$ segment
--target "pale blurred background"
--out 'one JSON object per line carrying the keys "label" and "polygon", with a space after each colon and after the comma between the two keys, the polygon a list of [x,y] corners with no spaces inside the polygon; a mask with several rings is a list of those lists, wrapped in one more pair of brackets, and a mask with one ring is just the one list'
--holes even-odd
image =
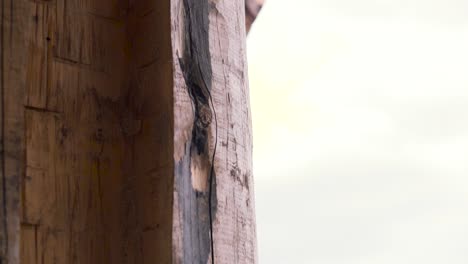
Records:
{"label": "pale blurred background", "polygon": [[249,72],[254,134],[254,163],[259,254],[261,264],[442,264],[468,264],[468,0],[267,0],[249,35],[248,42]]}

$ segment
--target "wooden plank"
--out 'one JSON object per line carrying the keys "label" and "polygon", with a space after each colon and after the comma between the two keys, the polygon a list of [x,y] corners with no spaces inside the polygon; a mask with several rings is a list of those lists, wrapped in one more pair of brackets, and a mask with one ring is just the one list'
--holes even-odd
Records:
{"label": "wooden plank", "polygon": [[27,0],[10,1],[2,0],[1,5],[1,61],[2,65],[1,74],[1,104],[0,108],[1,116],[1,148],[0,163],[1,168],[0,172],[1,182],[0,195],[1,203],[0,252],[0,262],[12,264],[19,263],[20,211],[20,187],[21,179],[24,174],[24,120],[23,101],[26,85],[27,52],[22,52],[27,50],[26,40],[31,28],[32,17],[25,14],[31,14],[32,6]]}
{"label": "wooden plank", "polygon": [[38,264],[38,251],[37,253],[38,248],[37,225],[22,224],[21,229],[21,263],[28,264]]}
{"label": "wooden plank", "polygon": [[[210,244],[214,243],[214,263],[257,263],[252,175],[252,145],[245,47],[246,30],[244,26],[244,1],[186,0],[172,0],[173,56],[175,64],[174,81],[174,148],[175,178],[173,227],[174,241],[174,263],[212,263],[212,249]],[[210,180],[212,176],[212,189],[210,198]],[[213,227],[213,241],[209,233]],[[209,172],[214,165],[214,174]],[[209,199],[213,207],[209,210]],[[210,220],[210,213],[213,221],[211,227]]]}
{"label": "wooden plank", "polygon": [[[46,44],[34,39],[29,42],[32,50],[42,52],[48,69],[37,77],[40,81],[32,83],[28,91],[27,98],[45,98],[41,100],[27,100],[26,136],[28,172],[24,186],[23,221],[37,226],[38,258],[43,263],[121,263],[122,255],[122,244],[124,231],[120,205],[123,176],[122,165],[124,158],[124,148],[119,117],[122,108],[118,104],[125,94],[124,85],[126,77],[123,73],[126,59],[124,51],[126,32],[122,22],[110,19],[107,14],[99,13],[91,1],[58,1],[35,2],[36,9],[45,11],[36,13],[39,20],[51,28],[46,32],[40,30],[40,26],[35,26],[36,32],[41,32]],[[30,61],[31,72],[41,72],[44,66],[35,65]],[[22,262],[26,262],[27,255],[21,255]],[[46,89],[41,89],[40,83],[46,83]]]}
{"label": "wooden plank", "polygon": [[[33,26],[37,36],[28,39],[32,55],[30,59],[27,97],[26,134],[28,172],[23,187],[23,222],[37,227],[37,253],[40,263],[171,263],[172,171],[172,125],[172,73],[170,34],[169,1],[137,0],[130,7],[122,1],[58,0],[49,2],[34,2],[38,24]],[[22,262],[28,262],[29,251],[23,249]],[[26,229],[23,240],[31,239]]]}
{"label": "wooden plank", "polygon": [[123,263],[141,263],[145,264],[160,263],[172,263],[172,234],[171,230],[172,218],[173,171],[172,154],[173,141],[172,86],[172,55],[171,50],[169,1],[141,0],[131,2],[128,24],[131,44],[129,50],[129,79],[132,86],[127,97],[125,123],[128,128],[125,133],[126,144],[129,155],[128,169],[127,173],[132,176],[125,180],[126,191],[124,199],[124,206],[129,209],[125,220],[126,230],[126,255]]}
{"label": "wooden plank", "polygon": [[[179,0],[163,1],[149,0],[131,1],[109,0],[59,0],[53,1],[3,0],[1,5],[2,67],[0,112],[2,154],[1,161],[0,264],[36,263],[118,263],[208,263],[212,252],[210,230],[213,226],[216,263],[256,263],[255,230],[251,165],[251,135],[245,53],[244,2]],[[209,220],[210,185],[211,187],[213,225]],[[214,165],[214,183],[210,183],[211,165]]]}

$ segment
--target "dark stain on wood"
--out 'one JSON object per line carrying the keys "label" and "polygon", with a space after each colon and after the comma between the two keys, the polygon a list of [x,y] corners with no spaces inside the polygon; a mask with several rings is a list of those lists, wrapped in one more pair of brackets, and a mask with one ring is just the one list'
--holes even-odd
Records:
{"label": "dark stain on wood", "polygon": [[204,165],[208,167],[213,166],[208,147],[208,132],[213,119],[213,112],[210,106],[211,101],[212,69],[209,45],[209,0],[184,0],[184,27],[185,31],[183,56],[179,60],[189,95],[191,99],[195,115],[193,124],[191,141],[186,144],[184,157],[176,164],[176,179],[181,211],[184,216],[182,224],[184,256],[180,263],[207,263],[211,253],[209,202],[211,198],[211,214],[214,220],[216,213],[217,202],[216,195],[216,178],[214,174],[207,177],[209,186],[210,177],[214,177],[211,183],[212,194],[208,191],[195,190],[192,185],[191,163],[193,155],[203,156]]}
{"label": "dark stain on wood", "polygon": [[192,134],[192,143],[199,155],[206,151],[208,134],[207,129],[212,120],[212,114],[210,106],[210,97],[212,73],[211,60],[209,48],[209,35],[208,31],[209,25],[209,17],[208,19],[209,9],[208,0],[199,1],[191,0],[184,0],[185,20],[185,41],[183,58],[180,61],[188,91],[194,107],[195,117]]}
{"label": "dark stain on wood", "polygon": [[[184,215],[182,224],[183,234],[183,243],[184,253],[183,258],[179,263],[208,263],[208,259],[210,255],[210,225],[208,211],[208,205],[209,193],[194,190],[192,186],[191,173],[191,146],[187,143],[185,155],[175,166],[175,172],[178,191],[178,198],[180,205],[180,212]],[[212,210],[214,216],[216,215],[217,201],[215,174],[213,179]]]}

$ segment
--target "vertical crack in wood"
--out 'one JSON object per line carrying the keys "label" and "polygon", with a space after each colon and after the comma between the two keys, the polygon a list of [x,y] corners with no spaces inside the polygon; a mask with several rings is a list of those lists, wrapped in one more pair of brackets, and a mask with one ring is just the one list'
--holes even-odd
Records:
{"label": "vertical crack in wood", "polygon": [[176,177],[180,189],[179,193],[180,199],[183,203],[181,208],[183,216],[183,238],[184,258],[183,263],[207,263],[210,257],[210,251],[213,255],[212,223],[216,213],[217,202],[216,197],[216,178],[213,168],[207,170],[209,174],[206,179],[209,191],[203,190],[196,190],[192,185],[192,177],[201,177],[197,175],[192,175],[193,158],[203,161],[201,166],[212,167],[214,162],[214,152],[212,160],[208,152],[208,132],[216,113],[210,107],[211,100],[212,70],[209,41],[209,0],[183,0],[185,33],[183,56],[179,60],[184,78],[194,111],[191,140],[186,143],[185,154],[177,165]]}
{"label": "vertical crack in wood", "polygon": [[183,58],[180,61],[182,70],[187,87],[189,95],[192,101],[195,112],[195,118],[193,126],[192,139],[192,143],[196,149],[199,155],[206,151],[207,139],[207,129],[212,120],[212,113],[209,104],[209,100],[211,88],[212,71],[209,47],[209,37],[208,30],[209,26],[208,11],[208,0],[198,1],[188,0],[184,0],[185,22],[185,42]]}

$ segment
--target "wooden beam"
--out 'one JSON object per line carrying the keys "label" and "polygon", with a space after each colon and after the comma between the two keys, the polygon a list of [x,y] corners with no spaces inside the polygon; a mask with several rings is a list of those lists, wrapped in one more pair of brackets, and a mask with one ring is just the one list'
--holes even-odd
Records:
{"label": "wooden beam", "polygon": [[[174,82],[174,151],[175,173],[174,208],[174,251],[175,263],[210,263],[212,254],[210,243],[213,242],[215,263],[256,263],[256,247],[252,171],[252,144],[246,57],[245,48],[244,5],[243,1],[189,0],[180,1],[173,0],[171,5],[172,19],[173,59],[175,63]],[[212,242],[209,233],[211,227],[214,233]],[[207,209],[211,198],[211,212]],[[209,173],[214,165],[214,174]]]}
{"label": "wooden beam", "polygon": [[27,55],[24,51],[28,48],[25,41],[26,36],[31,33],[28,21],[23,15],[30,11],[25,1],[1,1],[0,13],[1,17],[1,43],[0,102],[0,195],[0,263],[18,263],[19,257],[20,225],[20,189],[21,179],[24,172],[24,117],[23,100],[25,91],[27,60]]}
{"label": "wooden beam", "polygon": [[2,38],[1,125],[1,201],[0,264],[97,263],[208,263],[213,252],[217,263],[256,263],[255,227],[251,159],[251,128],[245,54],[244,2],[204,0],[57,0],[53,1],[1,0]]}

